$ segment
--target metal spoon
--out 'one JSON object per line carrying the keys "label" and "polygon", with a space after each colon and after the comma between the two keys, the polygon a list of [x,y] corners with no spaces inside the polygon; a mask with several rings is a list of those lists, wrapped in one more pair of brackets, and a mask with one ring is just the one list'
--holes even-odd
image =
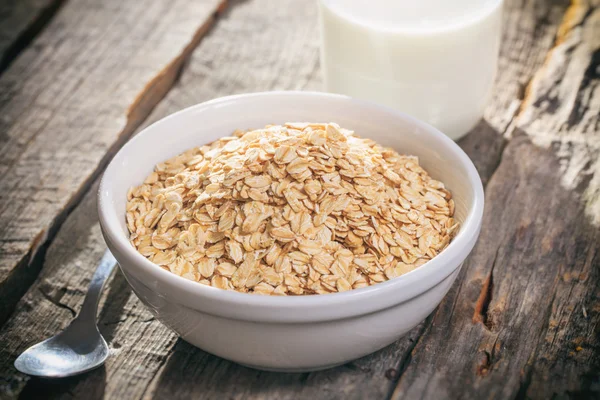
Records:
{"label": "metal spoon", "polygon": [[96,316],[99,299],[104,285],[117,262],[108,249],[104,254],[91,280],[86,297],[79,314],[64,331],[29,348],[18,357],[14,364],[17,369],[25,374],[42,377],[58,378],[71,376],[85,372],[102,365],[108,356],[109,350],[105,340],[100,334],[96,324]]}

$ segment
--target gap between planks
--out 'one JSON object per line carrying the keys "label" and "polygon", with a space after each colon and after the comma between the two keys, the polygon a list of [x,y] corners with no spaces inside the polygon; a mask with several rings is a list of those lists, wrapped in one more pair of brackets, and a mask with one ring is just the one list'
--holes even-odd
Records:
{"label": "gap between planks", "polygon": [[[26,256],[22,258],[4,282],[0,282],[5,289],[4,303],[0,308],[0,328],[4,324],[12,312],[16,304],[36,279],[44,263],[46,251],[65,220],[80,202],[115,154],[120,149],[143,122],[153,109],[165,96],[176,82],[186,64],[186,60],[208,32],[228,6],[228,0],[220,0],[216,9],[197,29],[179,55],[173,59],[146,84],[125,112],[127,120],[125,125],[99,162],[95,169],[81,184],[73,193],[65,206],[54,218],[48,229],[41,231],[33,242]],[[57,8],[52,15],[56,14]]]}
{"label": "gap between planks", "polygon": [[[1,22],[11,26],[9,36],[15,35],[13,38],[9,37],[4,45],[0,46],[0,76],[19,55],[22,51],[30,45],[34,38],[40,34],[67,0],[48,0],[48,4],[38,9],[33,6],[29,8],[29,3],[24,1],[19,5],[5,5],[9,8],[7,12],[8,17]],[[15,8],[19,6],[26,8],[24,13],[29,15],[20,15],[14,16],[11,12],[10,8]],[[29,16],[30,20],[26,20]]]}
{"label": "gap between planks", "polygon": [[495,168],[494,167],[494,169],[495,169]]}

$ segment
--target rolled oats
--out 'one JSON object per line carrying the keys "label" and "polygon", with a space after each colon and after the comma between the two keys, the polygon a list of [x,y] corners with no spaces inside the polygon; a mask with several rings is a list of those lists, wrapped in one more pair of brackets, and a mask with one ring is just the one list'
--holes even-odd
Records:
{"label": "rolled oats", "polygon": [[360,288],[400,276],[424,264],[445,248],[458,231],[458,225],[453,218],[455,205],[451,194],[442,183],[434,180],[419,166],[417,157],[401,155],[370,140],[361,138],[335,124],[292,123],[246,132],[241,131],[158,164],[142,185],[128,191],[126,220],[131,242],[140,253],[159,266],[185,278],[222,289],[269,295],[323,294]]}

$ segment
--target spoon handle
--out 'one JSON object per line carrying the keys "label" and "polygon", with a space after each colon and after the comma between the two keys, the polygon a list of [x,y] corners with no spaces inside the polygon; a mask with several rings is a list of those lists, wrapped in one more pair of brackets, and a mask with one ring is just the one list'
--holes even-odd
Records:
{"label": "spoon handle", "polygon": [[76,319],[82,322],[92,322],[95,326],[97,308],[103,286],[109,277],[117,262],[116,260],[109,250],[106,250],[101,260],[100,261],[88,287],[88,291],[81,309]]}

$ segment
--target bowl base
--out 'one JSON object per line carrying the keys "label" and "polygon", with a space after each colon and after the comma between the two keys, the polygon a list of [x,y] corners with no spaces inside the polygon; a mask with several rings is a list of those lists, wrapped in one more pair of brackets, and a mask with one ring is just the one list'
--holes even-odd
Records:
{"label": "bowl base", "polygon": [[312,367],[302,368],[272,368],[259,366],[248,364],[240,363],[240,365],[250,368],[258,370],[270,372],[287,373],[295,373],[314,372],[328,369],[336,367],[345,364],[345,362],[340,363],[336,363],[328,365],[315,367],[311,368]]}

